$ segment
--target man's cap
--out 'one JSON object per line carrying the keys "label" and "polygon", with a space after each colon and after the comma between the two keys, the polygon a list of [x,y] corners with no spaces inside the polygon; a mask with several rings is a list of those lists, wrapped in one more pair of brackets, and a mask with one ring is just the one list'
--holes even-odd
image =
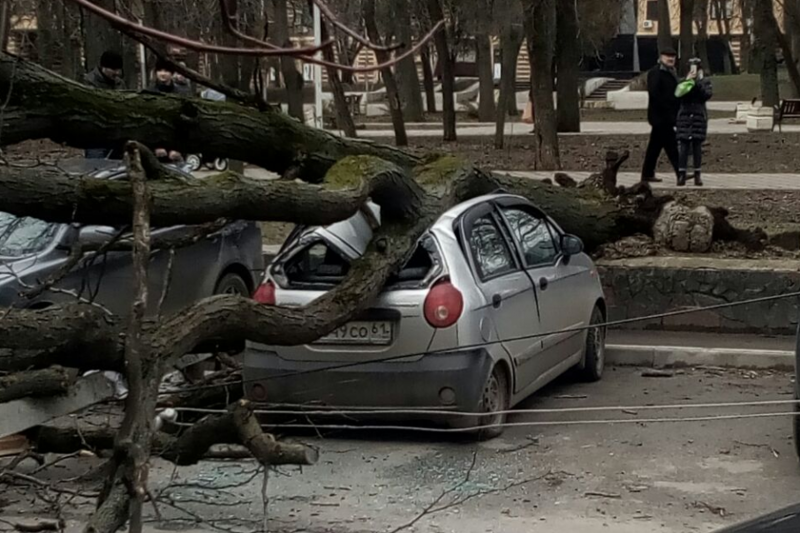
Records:
{"label": "man's cap", "polygon": [[669,46],[665,47],[660,50],[660,55],[662,55],[677,56],[677,52],[673,47]]}
{"label": "man's cap", "polygon": [[106,68],[114,70],[123,70],[123,61],[122,57],[118,52],[109,50],[103,53],[100,60],[100,64],[101,68]]}

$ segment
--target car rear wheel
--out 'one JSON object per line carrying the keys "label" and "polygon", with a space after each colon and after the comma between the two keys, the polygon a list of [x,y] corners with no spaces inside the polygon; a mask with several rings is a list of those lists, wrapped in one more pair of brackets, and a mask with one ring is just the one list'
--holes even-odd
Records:
{"label": "car rear wheel", "polygon": [[590,322],[590,328],[587,332],[583,357],[578,371],[581,379],[591,382],[600,380],[603,374],[605,361],[605,350],[606,328],[602,325],[605,321],[605,317],[603,311],[597,306],[594,307]]}
{"label": "car rear wheel", "polygon": [[216,158],[213,162],[214,169],[218,171],[222,172],[228,169],[229,164],[227,159],[223,158]]}
{"label": "car rear wheel", "polygon": [[214,294],[227,294],[245,296],[245,297],[250,295],[250,291],[246,282],[242,277],[234,273],[227,273],[218,282],[215,289]]}
{"label": "car rear wheel", "polygon": [[[491,372],[483,386],[479,403],[473,410],[474,412],[497,413],[503,411],[507,411],[510,407],[509,381],[505,371],[501,367],[496,365]],[[457,428],[478,428],[466,433],[467,438],[474,440],[488,440],[500,436],[504,430],[503,425],[508,417],[505,413],[482,416],[463,416],[457,415],[450,421],[450,427]]]}

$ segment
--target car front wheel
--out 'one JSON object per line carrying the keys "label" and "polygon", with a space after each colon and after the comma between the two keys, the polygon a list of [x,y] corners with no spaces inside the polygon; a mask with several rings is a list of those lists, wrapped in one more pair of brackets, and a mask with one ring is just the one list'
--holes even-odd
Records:
{"label": "car front wheel", "polygon": [[583,357],[579,369],[579,375],[583,380],[591,382],[600,380],[603,374],[605,361],[605,351],[606,329],[603,325],[605,321],[605,316],[601,309],[595,305],[590,322],[590,327],[587,331]]}

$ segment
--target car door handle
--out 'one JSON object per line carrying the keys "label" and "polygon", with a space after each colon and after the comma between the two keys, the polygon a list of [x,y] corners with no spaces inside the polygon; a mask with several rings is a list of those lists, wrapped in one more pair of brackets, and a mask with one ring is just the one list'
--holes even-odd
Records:
{"label": "car door handle", "polygon": [[542,277],[539,281],[539,286],[541,290],[546,290],[549,284],[549,282],[546,277]]}
{"label": "car door handle", "polygon": [[492,298],[492,305],[494,308],[498,308],[501,306],[502,302],[502,296],[499,294],[494,294]]}

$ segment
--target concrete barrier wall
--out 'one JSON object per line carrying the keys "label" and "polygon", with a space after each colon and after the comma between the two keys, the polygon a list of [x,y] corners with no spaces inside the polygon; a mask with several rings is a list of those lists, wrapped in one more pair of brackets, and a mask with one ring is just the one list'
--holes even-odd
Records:
{"label": "concrete barrier wall", "polygon": [[[693,307],[715,305],[800,291],[800,262],[787,260],[730,260],[695,257],[650,257],[608,261],[600,261],[598,265],[610,309],[610,319],[615,320],[638,317]],[[662,329],[741,333],[794,334],[798,319],[798,298],[790,298],[664,318],[623,326],[630,329]]]}

